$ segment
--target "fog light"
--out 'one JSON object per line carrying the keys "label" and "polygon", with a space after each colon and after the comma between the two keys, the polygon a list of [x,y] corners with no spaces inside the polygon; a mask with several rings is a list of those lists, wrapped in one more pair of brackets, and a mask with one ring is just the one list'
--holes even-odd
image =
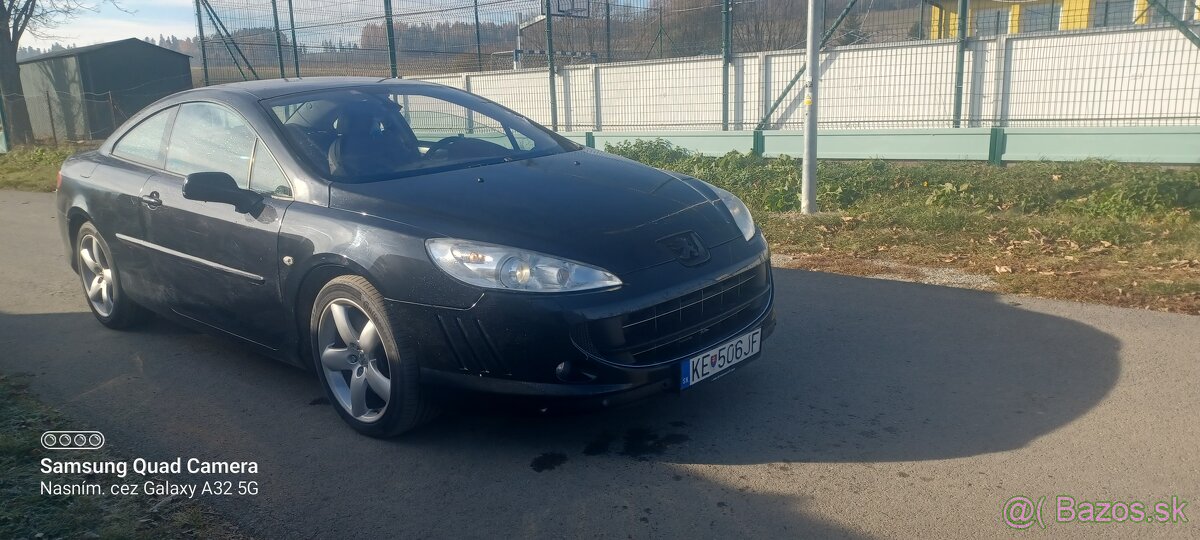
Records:
{"label": "fog light", "polygon": [[565,382],[569,380],[571,373],[571,367],[570,362],[561,362],[555,369],[555,374],[560,380]]}

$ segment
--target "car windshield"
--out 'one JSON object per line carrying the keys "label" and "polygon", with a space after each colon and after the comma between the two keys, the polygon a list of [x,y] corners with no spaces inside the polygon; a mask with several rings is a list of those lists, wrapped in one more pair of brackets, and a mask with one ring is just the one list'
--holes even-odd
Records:
{"label": "car windshield", "polygon": [[289,95],[265,102],[296,152],[319,173],[337,182],[361,183],[497,163],[575,150],[578,146],[508,109],[469,93],[446,87],[397,84],[341,88]]}

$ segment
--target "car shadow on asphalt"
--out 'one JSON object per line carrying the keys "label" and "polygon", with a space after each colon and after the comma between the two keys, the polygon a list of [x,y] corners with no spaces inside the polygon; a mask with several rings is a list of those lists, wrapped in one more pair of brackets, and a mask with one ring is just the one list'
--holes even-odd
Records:
{"label": "car shadow on asphalt", "polygon": [[[779,534],[851,537],[863,534],[823,520],[808,509],[817,495],[798,484],[786,494],[765,492],[741,470],[711,465],[766,465],[765,471],[787,482],[792,470],[816,463],[878,463],[962,458],[1020,448],[1084,415],[1108,394],[1120,374],[1118,339],[1080,322],[1032,311],[993,293],[776,268],[778,330],[764,344],[764,357],[721,379],[625,408],[591,414],[539,415],[478,402],[451,411],[429,425],[397,439],[380,441],[359,437],[337,420],[311,374],[251,353],[238,344],[159,321],[134,332],[104,331],[85,313],[0,316],[0,341],[12,355],[46,355],[40,363],[0,358],[0,371],[32,371],[34,388],[103,429],[111,441],[136,440],[146,453],[240,456],[265,463],[264,483],[278,495],[245,502],[252,530],[271,537],[286,531],[322,536],[344,531],[387,534],[401,517],[415,536],[471,532],[466,523],[512,531],[558,523],[541,531],[583,536],[611,529],[635,534]],[[362,493],[377,493],[379,506],[392,509],[373,520],[326,518],[332,511],[352,516],[361,504],[335,492],[347,485],[362,486]],[[440,508],[459,508],[466,521],[450,526],[426,506],[410,506],[415,494],[434,498]],[[49,346],[24,346],[22,337],[46,328],[57,328],[62,339]],[[332,456],[361,456],[378,467],[330,467]],[[285,510],[290,518],[273,522],[269,517]]]}
{"label": "car shadow on asphalt", "polygon": [[[873,462],[914,461],[964,457],[1019,448],[1086,413],[1111,390],[1120,372],[1117,339],[1082,323],[1028,310],[988,292],[776,268],[778,329],[764,344],[764,357],[723,379],[629,408],[592,415],[535,419],[467,411],[431,426],[398,444],[432,444],[457,432],[539,439],[548,431],[565,444],[570,433],[577,451],[600,447],[606,439],[613,451],[641,458],[662,449],[654,459],[695,463],[742,464],[785,462]],[[667,452],[671,446],[699,445],[709,450],[701,453]]]}

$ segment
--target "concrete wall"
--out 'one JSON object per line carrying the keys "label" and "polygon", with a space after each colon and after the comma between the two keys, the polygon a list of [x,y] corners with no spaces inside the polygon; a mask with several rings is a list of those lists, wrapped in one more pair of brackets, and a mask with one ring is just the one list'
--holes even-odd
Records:
{"label": "concrete wall", "polygon": [[[1020,34],[970,41],[966,63],[963,125],[970,127],[1013,126],[1031,127],[1138,126],[1200,124],[1200,50],[1173,27],[1132,27],[1038,34]],[[952,126],[956,45],[952,39],[831,48],[822,54],[820,126],[826,129],[938,128]],[[556,80],[560,131],[706,130],[721,129],[721,58],[707,57],[564,67]],[[803,50],[736,55],[730,71],[730,130],[751,130],[803,63]],[[542,69],[417,78],[467,89],[509,106],[543,124],[550,124],[548,74]],[[771,129],[801,129],[803,122],[798,84],[771,117]]]}

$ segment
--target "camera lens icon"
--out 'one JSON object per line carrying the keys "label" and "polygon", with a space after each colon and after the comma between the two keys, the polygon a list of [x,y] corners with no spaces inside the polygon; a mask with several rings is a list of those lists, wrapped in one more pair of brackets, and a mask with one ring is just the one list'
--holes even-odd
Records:
{"label": "camera lens icon", "polygon": [[40,440],[44,448],[50,450],[94,450],[103,447],[105,443],[105,436],[100,431],[47,431],[41,436]]}

